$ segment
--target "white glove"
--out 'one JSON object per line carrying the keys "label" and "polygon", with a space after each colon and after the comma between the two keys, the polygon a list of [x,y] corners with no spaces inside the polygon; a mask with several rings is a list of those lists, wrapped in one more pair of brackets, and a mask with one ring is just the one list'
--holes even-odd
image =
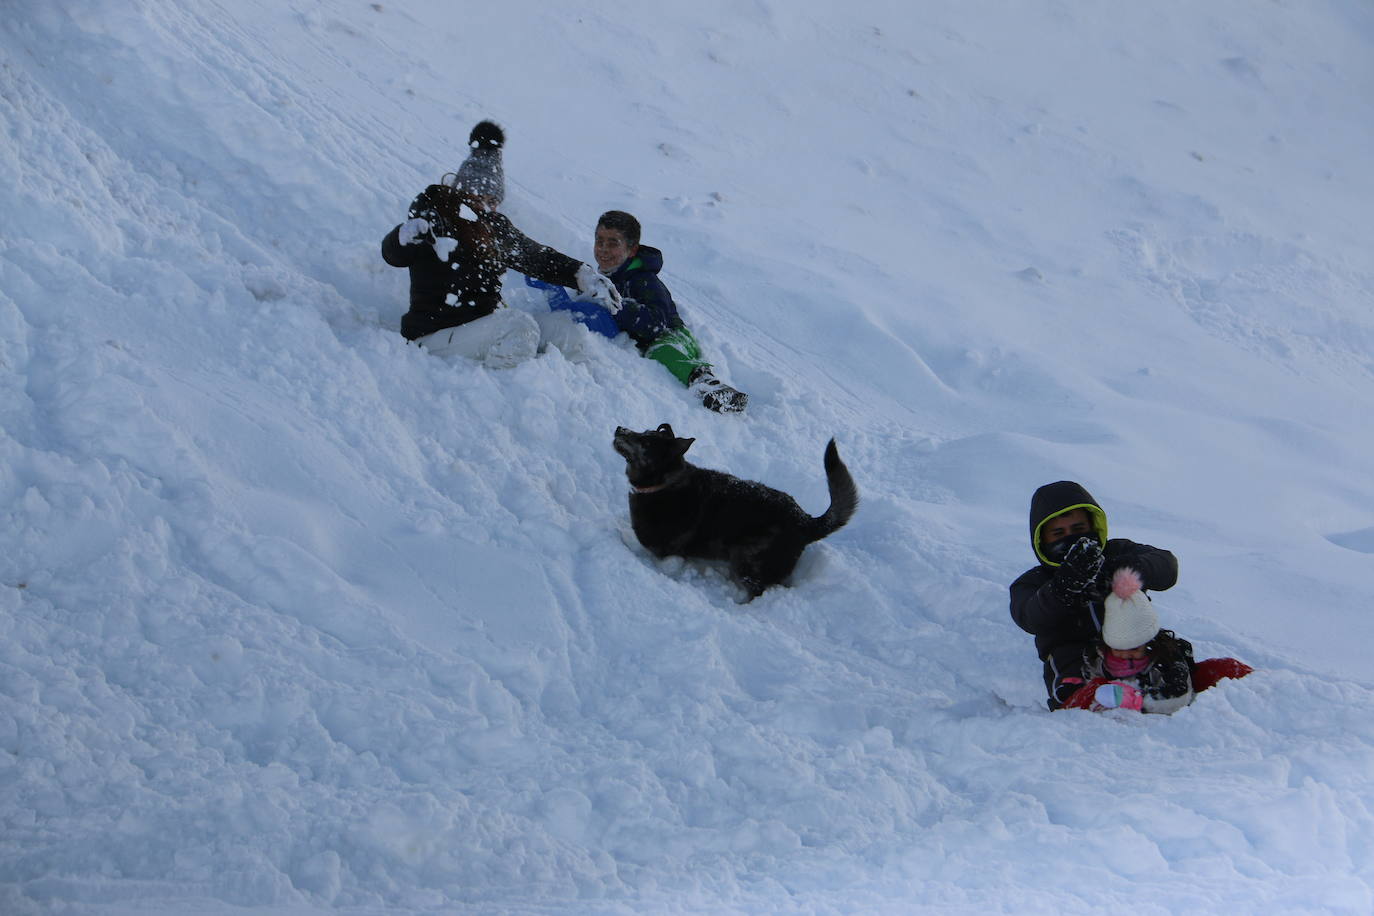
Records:
{"label": "white glove", "polygon": [[579,293],[600,305],[613,315],[621,310],[621,296],[608,277],[601,273],[592,265],[584,263],[579,266],[576,276]]}
{"label": "white glove", "polygon": [[426,219],[417,217],[409,219],[399,226],[398,239],[401,245],[412,245],[427,241],[426,237],[431,231],[430,223]]}

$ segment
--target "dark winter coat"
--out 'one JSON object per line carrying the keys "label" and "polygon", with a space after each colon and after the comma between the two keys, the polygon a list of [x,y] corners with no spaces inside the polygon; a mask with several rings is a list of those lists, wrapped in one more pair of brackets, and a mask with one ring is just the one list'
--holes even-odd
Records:
{"label": "dark winter coat", "polygon": [[413,201],[408,215],[429,220],[433,236],[454,239],[458,244],[446,260],[441,260],[430,241],[401,246],[398,235],[400,226],[392,229],[382,241],[382,255],[388,265],[410,269],[410,310],[402,317],[401,332],[409,340],[484,317],[499,307],[502,276],[510,267],[549,283],[576,288],[576,274],[581,262],[528,238],[501,213],[483,210],[463,192],[445,185],[431,185]]}
{"label": "dark winter coat", "polygon": [[1192,644],[1169,630],[1161,630],[1148,645],[1150,665],[1140,672],[1127,678],[1114,678],[1106,668],[1106,648],[1100,643],[1085,651],[1083,661],[1083,679],[1090,682],[1096,679],[1129,684],[1142,692],[1144,701],[1143,712],[1170,714],[1191,703],[1194,697],[1193,672],[1194,660]]}
{"label": "dark winter coat", "polygon": [[658,276],[663,264],[663,256],[660,250],[650,246],[640,245],[636,254],[611,273],[609,278],[622,296],[622,308],[614,317],[619,327],[631,337],[642,351],[665,333],[684,326],[671,294]]}
{"label": "dark winter coat", "polygon": [[[1109,592],[1112,573],[1121,566],[1138,570],[1145,590],[1165,590],[1177,583],[1177,560],[1170,551],[1120,538],[1108,539],[1106,514],[1086,490],[1077,483],[1062,481],[1039,488],[1033,498],[1029,522],[1033,551],[1039,563],[1021,575],[1010,586],[1010,614],[1018,626],[1035,636],[1036,649],[1045,666],[1044,673],[1051,710],[1059,707],[1073,691],[1075,685],[1062,682],[1065,677],[1082,678],[1084,652],[1099,642],[1104,612],[1103,600]],[[1045,558],[1040,551],[1039,534],[1047,520],[1076,508],[1085,508],[1094,522],[1099,542],[1103,544],[1104,565],[1090,596],[1067,605],[1059,600],[1050,586],[1059,565]]]}

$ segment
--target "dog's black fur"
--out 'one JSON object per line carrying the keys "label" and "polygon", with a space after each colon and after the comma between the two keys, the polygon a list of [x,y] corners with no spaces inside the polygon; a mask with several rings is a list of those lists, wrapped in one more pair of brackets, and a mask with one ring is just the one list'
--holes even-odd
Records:
{"label": "dog's black fur", "polygon": [[627,462],[626,473],[632,488],[628,499],[632,524],[640,543],[657,557],[676,556],[727,561],[732,578],[748,591],[750,600],[789,576],[806,546],[835,532],[849,521],[858,506],[858,491],[832,440],[825,449],[824,462],[831,504],[824,514],[814,518],[807,515],[789,494],[715,470],[700,468],[685,461],[684,455],[695,439],[676,437],[669,423],[640,433],[619,426],[612,441],[615,449]]}

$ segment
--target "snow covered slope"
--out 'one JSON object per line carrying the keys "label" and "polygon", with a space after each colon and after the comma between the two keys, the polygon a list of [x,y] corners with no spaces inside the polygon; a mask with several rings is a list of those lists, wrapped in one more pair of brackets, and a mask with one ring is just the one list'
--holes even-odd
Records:
{"label": "snow covered slope", "polygon": [[[0,21],[0,913],[476,913],[1337,912],[1374,910],[1374,615],[1374,433],[1374,268],[1367,217],[1374,190],[1374,10],[1360,0],[1129,5],[824,2],[539,4],[18,0]],[[380,262],[378,243],[419,189],[462,161],[469,128],[485,116],[506,126],[507,213],[533,237],[584,258],[600,211],[630,209],[666,257],[665,278],[722,375],[753,396],[745,417],[714,416],[624,341],[591,340],[580,362],[553,351],[508,372],[438,360],[399,338],[407,278]],[[1262,669],[1166,719],[1046,712],[1032,640],[1008,619],[1006,585],[1032,563],[1025,516],[1034,487],[1063,477],[1082,481],[1106,507],[1115,533],[1175,550],[1183,578],[1157,605],[1202,656],[1236,655]],[[696,440],[691,458],[786,490],[817,514],[827,500],[820,455],[834,435],[864,498],[852,525],[807,551],[792,584],[748,604],[715,569],[649,558],[629,533],[622,462],[609,447],[613,429],[667,423]],[[515,307],[538,307],[517,284],[507,284]]]}

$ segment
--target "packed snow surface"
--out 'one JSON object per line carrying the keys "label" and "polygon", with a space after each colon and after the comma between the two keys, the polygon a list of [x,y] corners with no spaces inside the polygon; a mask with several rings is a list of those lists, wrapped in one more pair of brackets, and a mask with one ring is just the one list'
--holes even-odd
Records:
{"label": "packed snow surface", "polygon": [[[1368,913],[1374,910],[1374,431],[1374,259],[1368,214],[1374,197],[1374,8],[1363,0],[999,4],[798,0],[472,4],[322,0],[11,0],[0,17],[0,906],[3,914],[626,913]],[[609,207],[634,211],[667,260],[663,276],[721,376],[752,396],[746,415],[716,416],[624,339],[593,338],[504,371],[429,356],[399,336],[408,280],[380,260],[379,243],[419,190],[459,164],[482,117],[506,127],[507,213],[530,236],[588,261],[595,217]],[[1174,550],[1183,575],[1155,606],[1201,657],[1235,656],[1258,668],[1169,718],[1047,711],[1032,639],[1009,620],[1006,585],[1033,563],[1026,522],[1031,491],[1059,478],[1081,481],[1106,508],[1114,534]],[[689,458],[789,492],[812,514],[826,507],[822,452],[833,435],[863,497],[852,524],[807,551],[791,582],[750,603],[713,565],[651,558],[633,539],[613,429],[666,423],[695,440]],[[507,301],[536,312],[541,303],[511,274]]]}

